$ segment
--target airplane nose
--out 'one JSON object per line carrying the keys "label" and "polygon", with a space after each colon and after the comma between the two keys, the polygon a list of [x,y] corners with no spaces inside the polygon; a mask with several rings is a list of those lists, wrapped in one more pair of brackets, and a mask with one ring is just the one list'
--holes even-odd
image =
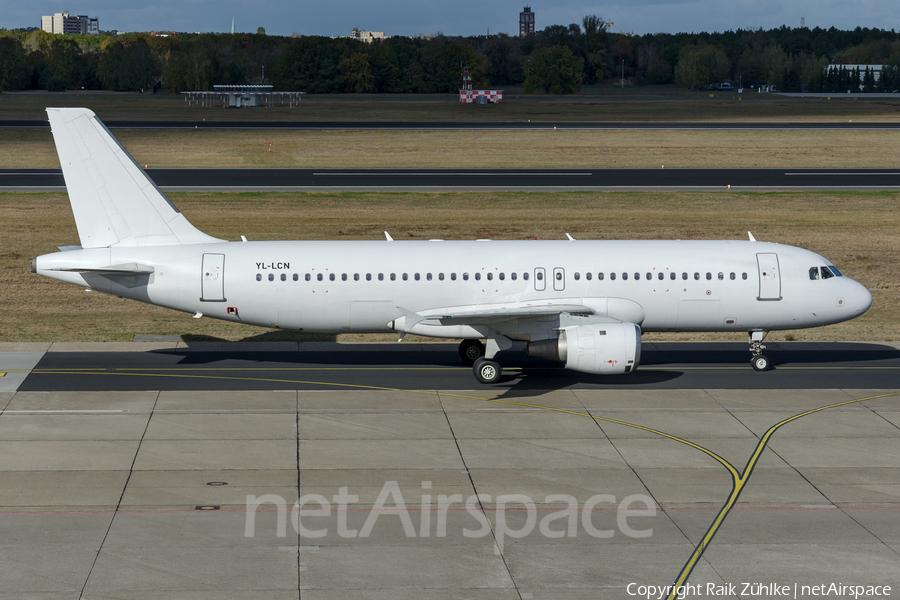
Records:
{"label": "airplane nose", "polygon": [[855,281],[851,280],[853,285],[851,292],[848,296],[851,302],[851,307],[854,311],[854,316],[858,316],[866,312],[871,307],[872,301],[872,295],[864,286]]}

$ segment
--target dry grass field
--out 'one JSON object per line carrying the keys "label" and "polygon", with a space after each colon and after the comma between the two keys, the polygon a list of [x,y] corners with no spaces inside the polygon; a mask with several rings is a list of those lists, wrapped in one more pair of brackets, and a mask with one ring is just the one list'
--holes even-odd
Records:
{"label": "dry grass field", "polygon": [[581,94],[571,96],[527,95],[516,89],[506,90],[503,103],[488,105],[460,104],[456,94],[424,95],[305,95],[298,107],[235,108],[188,106],[180,95],[97,92],[14,92],[0,95],[0,120],[43,120],[45,107],[87,106],[105,120],[153,121],[158,120],[207,121],[426,121],[431,122],[498,121],[572,122],[589,121],[657,121],[828,122],[854,120],[878,122],[900,122],[900,98],[873,98],[854,100],[835,95],[833,99],[797,98],[748,92],[743,94],[691,91],[675,85],[656,88],[585,88]]}
{"label": "dry grass field", "polygon": [[[417,131],[153,130],[115,130],[116,136],[140,164],[152,167],[243,168],[655,168],[755,168],[900,168],[897,131],[772,130],[760,131],[598,131],[576,130],[514,131]],[[0,129],[0,148],[16,150],[0,153],[0,168],[59,168],[50,130]]]}
{"label": "dry grass field", "polygon": [[[900,340],[900,193],[586,193],[175,193],[170,198],[195,225],[214,236],[237,240],[242,233],[250,239],[382,239],[387,228],[396,239],[496,239],[563,238],[566,231],[581,239],[745,239],[748,229],[760,240],[798,245],[820,253],[832,260],[845,274],[865,284],[874,294],[874,307],[861,318],[831,327],[773,334],[774,339],[829,340]],[[57,250],[55,246],[79,243],[65,193],[1,193],[0,220],[4,225],[0,246],[0,341],[128,341],[136,334],[177,334],[199,339],[299,339],[294,335],[219,322],[98,294],[29,273],[30,258]],[[648,339],[745,339],[740,335],[653,335]]]}

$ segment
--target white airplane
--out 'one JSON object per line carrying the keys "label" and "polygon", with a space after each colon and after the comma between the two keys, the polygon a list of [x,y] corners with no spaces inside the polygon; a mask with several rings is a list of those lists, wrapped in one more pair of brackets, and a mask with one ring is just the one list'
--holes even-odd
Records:
{"label": "white airplane", "polygon": [[83,108],[47,108],[81,244],[33,259],[32,272],[108,294],[228,321],[307,332],[397,332],[463,340],[458,351],[481,383],[496,383],[503,370],[494,355],[523,340],[529,355],[561,362],[570,370],[599,374],[629,373],[639,366],[642,332],[749,332],[752,367],[760,372],[770,368],[770,361],[762,352],[764,335],[771,330],[808,328],[845,321],[865,313],[873,299],[866,288],[841,274],[828,260],[808,250],[780,244],[750,241],[582,241],[569,237],[563,241],[393,241],[386,232],[386,241],[228,241],[211,237],[192,227],[92,112]]}

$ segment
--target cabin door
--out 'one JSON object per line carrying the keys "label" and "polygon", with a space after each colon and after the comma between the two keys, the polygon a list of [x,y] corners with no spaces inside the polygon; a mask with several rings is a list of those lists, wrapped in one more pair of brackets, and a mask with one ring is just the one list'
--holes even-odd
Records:
{"label": "cabin door", "polygon": [[201,301],[214,302],[224,302],[226,299],[224,295],[224,254],[203,254],[202,267],[202,288]]}
{"label": "cabin door", "polygon": [[781,283],[779,263],[777,254],[773,253],[757,253],[759,277],[759,295],[757,299],[761,301],[778,301],[782,299],[781,292]]}

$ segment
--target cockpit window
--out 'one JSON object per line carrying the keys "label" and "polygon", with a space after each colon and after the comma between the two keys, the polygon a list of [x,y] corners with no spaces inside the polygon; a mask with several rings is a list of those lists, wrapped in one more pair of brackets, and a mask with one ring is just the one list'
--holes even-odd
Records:
{"label": "cockpit window", "polygon": [[818,280],[819,278],[819,271],[818,267],[811,267],[809,270],[809,276],[810,280]]}
{"label": "cockpit window", "polygon": [[828,266],[822,266],[821,268],[820,266],[821,275],[822,279],[827,279],[833,277],[834,277],[834,273],[832,273]]}
{"label": "cockpit window", "polygon": [[843,277],[842,273],[834,266],[832,265],[827,267],[834,275],[838,277]]}

